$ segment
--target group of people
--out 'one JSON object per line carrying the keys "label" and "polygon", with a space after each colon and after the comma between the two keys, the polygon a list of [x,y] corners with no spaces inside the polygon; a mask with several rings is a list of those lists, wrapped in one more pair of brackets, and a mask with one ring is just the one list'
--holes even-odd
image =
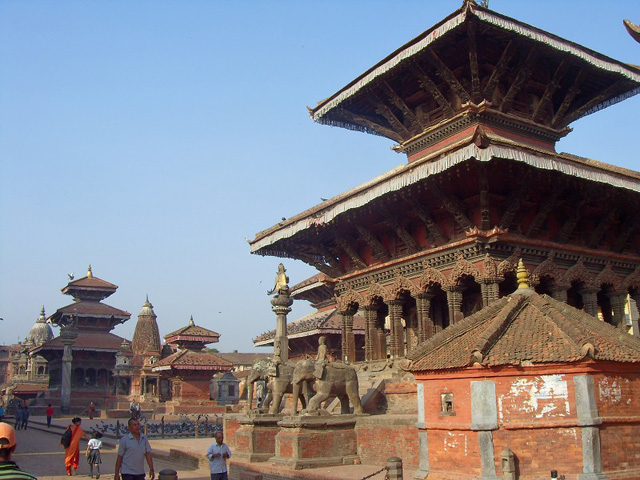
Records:
{"label": "group of people", "polygon": [[28,425],[28,421],[30,416],[30,412],[28,406],[24,405],[18,404],[16,408],[15,417],[15,427],[14,425],[15,430],[27,429]]}
{"label": "group of people", "polygon": [[[145,480],[145,460],[149,468],[149,480],[154,480],[155,476],[151,447],[147,438],[140,430],[140,421],[133,417],[128,420],[128,428],[129,432],[120,439],[118,446],[114,475],[114,480]],[[20,470],[17,464],[10,459],[17,446],[15,429],[6,423],[0,421],[0,479],[7,478],[14,480],[38,480],[34,476]],[[68,476],[76,475],[79,464],[81,440],[88,438],[82,427],[82,418],[74,417],[60,440],[65,449],[65,467]],[[227,467],[227,460],[232,456],[228,445],[224,443],[224,434],[219,430],[215,435],[215,442],[210,445],[206,453],[210,465],[211,480],[228,480]],[[94,432],[92,438],[88,440],[87,447],[85,453],[90,469],[90,476],[99,479],[100,475],[102,436],[101,432]]]}

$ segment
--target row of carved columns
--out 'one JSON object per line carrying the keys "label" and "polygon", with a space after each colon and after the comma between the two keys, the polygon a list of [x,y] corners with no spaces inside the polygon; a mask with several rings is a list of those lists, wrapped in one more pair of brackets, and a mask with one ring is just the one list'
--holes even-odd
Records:
{"label": "row of carved columns", "polygon": [[[405,333],[402,323],[404,298],[383,299],[387,307],[390,322],[388,335],[389,339],[387,350],[387,334],[381,325],[378,316],[380,303],[371,303],[362,307],[365,317],[365,360],[385,359],[388,355],[394,358],[405,356]],[[414,347],[414,343],[422,343],[441,330],[434,320],[431,305],[435,294],[430,291],[410,294],[416,300],[417,330],[415,337],[408,335],[406,341],[407,349]],[[353,329],[353,318],[357,311],[357,303],[351,303],[339,312],[342,317],[342,360],[354,361],[356,357]],[[466,286],[462,284],[444,286],[447,301],[449,324],[453,325],[464,318],[463,303]],[[493,278],[483,278],[479,284],[484,308],[500,298],[500,284],[504,279],[499,276]],[[611,303],[612,315],[612,323],[617,326],[625,326],[626,293],[616,293],[607,293]],[[591,287],[584,287],[575,291],[581,296],[585,312],[597,317],[600,310],[598,299],[599,289]],[[568,303],[567,293],[571,287],[554,285],[549,288],[551,296],[560,301]],[[640,306],[640,292],[630,295]]]}

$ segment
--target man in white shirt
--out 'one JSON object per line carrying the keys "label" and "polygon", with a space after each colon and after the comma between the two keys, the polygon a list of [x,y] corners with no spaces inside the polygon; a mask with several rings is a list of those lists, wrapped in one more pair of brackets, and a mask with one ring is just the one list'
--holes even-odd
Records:
{"label": "man in white shirt", "polygon": [[228,480],[228,477],[226,461],[231,455],[230,449],[226,443],[223,443],[224,436],[222,431],[218,431],[215,435],[216,442],[211,444],[208,449],[206,455],[209,460],[211,476],[211,480]]}

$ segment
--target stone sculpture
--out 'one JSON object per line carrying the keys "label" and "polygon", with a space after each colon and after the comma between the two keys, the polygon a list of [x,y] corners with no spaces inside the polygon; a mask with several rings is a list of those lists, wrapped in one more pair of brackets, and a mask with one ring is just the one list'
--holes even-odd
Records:
{"label": "stone sculpture", "polygon": [[[266,382],[267,393],[262,405],[262,409],[268,409],[268,413],[273,414],[279,413],[282,399],[286,393],[293,394],[293,388],[292,381],[294,369],[296,364],[291,362],[276,364],[271,359],[255,361],[247,378],[248,394],[247,412],[252,409],[254,383],[261,380]],[[307,405],[306,398],[298,392],[294,397],[300,399],[304,407]],[[295,402],[297,409],[297,399]]]}
{"label": "stone sculpture", "polygon": [[[331,395],[338,397],[341,403],[341,414],[350,414],[350,402],[353,407],[355,414],[363,414],[363,409],[359,395],[358,377],[354,368],[341,362],[334,362],[323,365],[321,377],[316,375],[316,362],[308,359],[297,362],[293,374],[293,394],[294,398],[298,397],[302,382],[306,382],[315,394],[308,402],[307,412],[317,412],[321,404]],[[294,405],[294,414],[297,413],[297,401]]]}

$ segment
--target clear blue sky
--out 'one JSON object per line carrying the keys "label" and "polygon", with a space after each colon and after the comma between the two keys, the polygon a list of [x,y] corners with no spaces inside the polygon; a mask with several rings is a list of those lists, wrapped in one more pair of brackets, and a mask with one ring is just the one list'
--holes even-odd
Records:
{"label": "clear blue sky", "polygon": [[[113,332],[130,339],[146,293],[154,305],[162,336],[186,324],[189,319],[221,333],[220,350],[252,351],[252,338],[276,326],[266,290],[271,287],[279,259],[251,256],[245,240],[261,230],[390,169],[407,159],[390,151],[390,140],[312,123],[305,108],[329,96],[379,60],[459,7],[462,0],[378,1],[44,1],[0,0],[0,313],[0,344],[23,339],[44,305],[49,315],[72,299],[60,294],[70,272],[82,277],[91,262],[94,274],[121,287],[106,303],[132,312],[132,319]],[[640,64],[640,48],[621,26],[623,17],[640,24],[640,6],[637,1],[535,1],[491,0],[490,8],[626,62]],[[636,97],[573,124],[574,130],[557,149],[639,170],[637,149],[639,101]],[[299,261],[285,261],[293,285],[316,272]],[[310,311],[308,305],[296,302],[290,321]]]}

